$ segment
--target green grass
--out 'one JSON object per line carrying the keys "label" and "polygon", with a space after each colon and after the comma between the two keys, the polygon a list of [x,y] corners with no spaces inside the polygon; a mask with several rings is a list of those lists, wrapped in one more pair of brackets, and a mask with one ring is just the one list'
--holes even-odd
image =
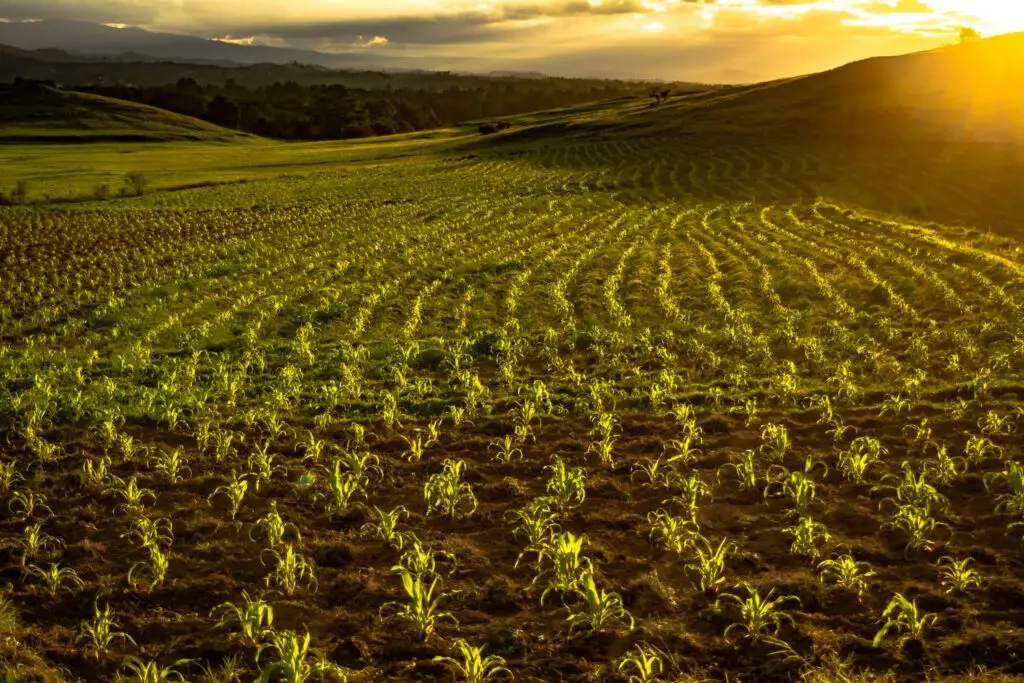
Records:
{"label": "green grass", "polygon": [[90,94],[58,90],[44,86],[24,85],[0,89],[0,143],[47,142],[67,144],[90,142],[158,142],[191,141],[228,142],[252,137],[193,118],[173,113],[157,108]]}

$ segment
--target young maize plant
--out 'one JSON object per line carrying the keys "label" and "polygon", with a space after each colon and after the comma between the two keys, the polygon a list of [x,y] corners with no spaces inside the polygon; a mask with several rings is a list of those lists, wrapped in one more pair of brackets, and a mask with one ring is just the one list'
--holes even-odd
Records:
{"label": "young maize plant", "polygon": [[257,537],[265,541],[268,547],[275,547],[283,543],[286,534],[291,531],[295,542],[301,542],[301,535],[298,529],[294,524],[285,522],[277,510],[277,500],[272,500],[271,509],[267,514],[256,521],[250,531],[250,539],[255,541]]}
{"label": "young maize plant", "polygon": [[772,466],[767,475],[767,481],[763,495],[765,500],[772,496],[781,496],[789,498],[793,505],[792,509],[787,512],[787,516],[793,515],[803,517],[808,515],[810,507],[816,499],[816,483],[804,472],[797,470],[791,472],[780,466]]}
{"label": "young maize plant", "polygon": [[384,425],[389,429],[402,426],[401,417],[401,412],[396,395],[383,389],[379,394],[380,408],[380,418]]}
{"label": "young maize plant", "polygon": [[226,430],[217,430],[212,434],[214,445],[214,457],[216,462],[220,463],[228,459],[237,454],[237,450],[232,444],[236,436],[233,432]]}
{"label": "young maize plant", "polygon": [[687,563],[684,567],[685,572],[694,574],[698,580],[699,589],[705,593],[717,591],[719,587],[725,580],[725,565],[727,558],[737,550],[737,546],[727,539],[722,539],[717,546],[713,546],[704,536],[698,536],[691,544],[696,556],[693,560]]}
{"label": "young maize plant", "polygon": [[903,427],[903,434],[912,440],[912,445],[916,448],[923,451],[926,445],[931,442],[933,432],[928,418],[922,418],[918,424],[908,424]]}
{"label": "young maize plant", "polygon": [[659,652],[656,648],[647,644],[640,643],[614,663],[617,672],[628,675],[627,683],[663,683],[659,677],[664,672],[664,664]]}
{"label": "young maize plant", "polygon": [[402,438],[408,445],[408,449],[402,453],[402,457],[412,464],[419,463],[423,456],[426,448],[425,441],[422,436],[418,435],[412,438],[403,435]]}
{"label": "young maize plant", "polygon": [[672,478],[676,473],[673,467],[668,464],[661,456],[654,458],[648,458],[642,459],[633,465],[630,477],[631,483],[639,474],[648,480],[644,485],[657,489],[667,489],[671,487]]}
{"label": "young maize plant", "polygon": [[131,529],[120,536],[131,541],[137,541],[141,547],[147,550],[169,547],[173,541],[173,528],[171,520],[167,518],[152,519],[144,517],[133,519]]}
{"label": "young maize plant", "polygon": [[27,563],[43,556],[49,552],[65,547],[65,543],[61,540],[42,532],[42,523],[38,522],[25,527],[20,545],[22,550],[20,564],[24,567]]}
{"label": "young maize plant", "polygon": [[83,650],[91,654],[97,660],[109,653],[111,644],[118,639],[129,642],[133,645],[137,643],[127,634],[117,630],[120,626],[112,617],[109,603],[100,611],[98,603],[94,603],[94,616],[92,622],[83,622],[75,642],[84,642]]}
{"label": "young maize plant", "polygon": [[280,475],[285,473],[284,467],[275,463],[277,455],[269,452],[270,442],[265,442],[260,445],[254,445],[253,450],[248,459],[249,474],[252,478],[254,491],[259,492],[262,483],[269,483],[275,475]]}
{"label": "young maize plant", "polygon": [[743,631],[743,638],[755,643],[766,639],[772,642],[777,641],[777,635],[784,622],[794,624],[793,617],[782,608],[788,602],[794,602],[800,606],[800,599],[794,596],[784,596],[773,599],[775,593],[773,588],[763,597],[754,587],[746,585],[747,597],[743,598],[732,594],[721,594],[715,604],[715,610],[721,610],[724,603],[728,602],[737,605],[740,610],[739,620],[726,627],[723,635],[727,640],[733,631]]}
{"label": "young maize plant", "polygon": [[130,656],[124,661],[118,672],[119,679],[130,683],[186,683],[186,679],[175,668],[191,663],[191,660],[182,659],[175,662],[170,667],[161,667],[153,660],[147,661],[135,656]]}
{"label": "young maize plant", "polygon": [[304,584],[308,590],[315,592],[318,586],[313,561],[301,554],[296,552],[293,545],[287,543],[282,552],[272,548],[266,549],[261,554],[261,562],[266,566],[263,558],[263,554],[268,554],[274,559],[274,567],[265,580],[267,587],[278,586],[286,596],[291,596]]}
{"label": "young maize plant", "polygon": [[353,449],[343,449],[337,460],[355,479],[370,481],[373,474],[382,479],[384,473],[380,465],[379,457],[369,451]]}
{"label": "young maize plant", "polygon": [[846,479],[858,483],[862,483],[868,469],[873,465],[880,463],[882,457],[888,454],[888,450],[875,438],[867,436],[862,436],[854,439],[846,451],[840,451],[838,455],[838,466],[840,471]]}
{"label": "young maize plant", "polygon": [[782,532],[794,537],[789,551],[793,554],[806,556],[813,561],[818,559],[821,555],[820,546],[827,543],[831,540],[831,536],[825,524],[815,521],[809,517],[805,516],[800,518],[794,526],[784,528]]}
{"label": "young maize plant", "polygon": [[654,543],[660,545],[667,550],[681,555],[690,548],[694,546],[695,540],[701,537],[698,525],[692,517],[687,518],[675,516],[663,509],[648,513],[647,520],[651,527],[648,537]]}
{"label": "young maize plant", "polygon": [[737,482],[738,489],[742,491],[759,489],[759,476],[757,470],[757,454],[749,449],[744,451],[730,455],[731,462],[721,465],[716,474],[717,480],[721,483],[722,477],[725,472],[731,469]]}
{"label": "young maize plant", "polygon": [[513,530],[513,535],[517,537],[524,537],[527,543],[526,547],[517,557],[514,567],[517,568],[524,557],[529,553],[535,553],[538,570],[546,548],[550,547],[554,536],[561,529],[556,522],[557,514],[551,509],[551,501],[545,497],[533,498],[522,510],[508,511],[521,523]]}
{"label": "young maize plant", "polygon": [[902,412],[910,413],[912,406],[912,401],[908,398],[903,397],[902,394],[896,394],[894,395],[887,395],[882,402],[879,417],[884,417],[887,413],[891,413],[895,416]]}
{"label": "young maize plant", "polygon": [[397,565],[391,567],[391,571],[398,573],[410,573],[419,576],[424,576],[428,575],[441,576],[436,567],[436,559],[439,555],[443,560],[451,562],[451,567],[446,576],[451,576],[457,568],[457,561],[453,554],[441,551],[426,550],[418,539],[413,538],[409,546],[402,554]]}
{"label": "young maize plant", "polygon": [[[478,502],[470,484],[460,480],[466,466],[465,461],[448,459],[443,462],[443,472],[432,474],[424,486],[424,497],[427,503],[427,513],[440,512],[447,515],[453,519],[462,514],[469,516],[477,509]],[[468,506],[468,511],[464,512],[459,509]]]}
{"label": "young maize plant", "polygon": [[35,575],[39,577],[49,597],[54,598],[61,589],[67,587],[76,588],[80,590],[85,587],[85,583],[74,569],[69,567],[60,567],[58,563],[51,563],[47,569],[34,565],[30,565],[26,568],[26,572],[31,575]]}
{"label": "young maize plant", "polygon": [[457,678],[468,683],[488,683],[504,675],[511,679],[515,677],[506,666],[505,658],[495,655],[483,656],[483,648],[470,645],[467,641],[460,638],[453,642],[461,657],[461,661],[450,657],[434,656],[433,662],[446,664]]}
{"label": "young maize plant", "polygon": [[45,512],[46,516],[53,516],[53,510],[47,505],[45,495],[35,493],[31,491],[24,492],[17,491],[12,494],[11,499],[8,504],[8,509],[15,517],[18,521],[25,521],[35,516],[37,513],[42,514]]}
{"label": "young maize plant", "polygon": [[940,581],[947,594],[966,593],[975,588],[980,589],[982,585],[982,579],[980,573],[975,569],[969,566],[974,560],[970,557],[957,560],[951,557],[946,556],[939,559],[938,564]]}
{"label": "young maize plant", "polygon": [[411,532],[405,533],[398,530],[398,525],[403,518],[408,518],[408,510],[400,505],[390,511],[385,511],[378,507],[374,506],[378,521],[374,523],[365,523],[361,529],[361,533],[372,535],[388,544],[395,549],[401,551],[407,541],[414,537]]}
{"label": "young maize plant", "polygon": [[[929,508],[933,505],[940,509],[948,509],[948,500],[937,491],[927,480],[927,474],[923,471],[916,476],[910,462],[904,462],[902,467],[903,473],[902,478],[891,473],[882,478],[882,484],[871,489],[872,494],[877,491],[891,490],[895,493],[895,497],[887,497],[881,502],[894,502],[897,506],[908,505],[920,508]],[[895,486],[884,484],[887,480],[897,482]]]}
{"label": "young maize plant", "polygon": [[988,458],[1001,458],[1003,454],[1003,450],[1001,446],[994,444],[991,439],[985,436],[977,435],[969,435],[964,451],[964,456],[971,465],[981,463]]}
{"label": "young maize plant", "polygon": [[1006,484],[1010,491],[1009,493],[1000,494],[995,497],[996,506],[994,510],[998,513],[1004,513],[1016,516],[1024,516],[1024,468],[1016,462],[1011,461],[1007,463],[1007,469],[1000,473],[987,473],[983,479],[987,491],[991,489],[992,483],[1000,481]]}
{"label": "young maize plant", "polygon": [[244,498],[248,490],[248,481],[244,478],[245,475],[239,476],[232,470],[232,479],[230,483],[216,488],[212,494],[208,497],[208,501],[212,506],[212,499],[221,494],[229,499],[231,506],[231,519],[235,521],[240,510]]}
{"label": "young maize plant", "polygon": [[876,575],[869,563],[856,561],[851,554],[845,554],[832,559],[824,560],[818,564],[819,576],[819,581],[823,583],[830,582],[841,589],[856,593],[859,602],[867,588],[867,579]]}
{"label": "young maize plant", "polygon": [[523,460],[523,451],[517,447],[515,437],[511,435],[505,435],[505,436],[490,443],[487,450],[495,450],[494,459],[501,463],[508,464]]}
{"label": "young maize plant", "polygon": [[307,430],[305,440],[297,445],[298,449],[304,451],[303,461],[311,461],[314,465],[319,463],[320,458],[329,447],[329,443],[325,440],[317,438],[311,431]]}
{"label": "young maize plant", "polygon": [[711,497],[712,489],[703,479],[699,472],[693,471],[688,476],[676,475],[673,479],[671,488],[677,490],[676,494],[663,502],[663,504],[675,504],[681,507],[689,515],[692,520],[696,521],[698,507],[703,500]]}
{"label": "young maize plant", "polygon": [[215,628],[227,627],[233,624],[237,624],[238,631],[235,635],[247,646],[258,646],[265,636],[272,631],[274,613],[272,606],[260,598],[252,599],[247,592],[242,591],[242,605],[225,602],[215,607],[210,613],[210,617],[220,614]]}
{"label": "young maize plant", "polygon": [[884,622],[883,626],[876,634],[873,640],[873,646],[879,648],[890,634],[896,634],[899,648],[907,641],[914,639],[922,641],[926,629],[933,625],[938,619],[937,615],[919,612],[916,601],[909,600],[900,593],[896,593],[890,601],[884,611],[880,620]]}
{"label": "young maize plant", "polygon": [[135,580],[140,574],[143,582],[149,582],[145,589],[149,593],[157,586],[164,582],[169,566],[169,552],[165,552],[155,545],[148,548],[149,556],[148,561],[141,561],[134,564],[129,570],[127,578],[128,583],[134,587],[139,583]]}
{"label": "young maize plant", "polygon": [[762,443],[758,451],[763,455],[771,462],[776,463],[781,463],[791,446],[788,430],[784,426],[773,423],[767,423],[762,427],[761,434]]}
{"label": "young maize plant", "polygon": [[1014,434],[1016,430],[1016,426],[1012,415],[999,415],[995,410],[989,410],[978,420],[977,424],[983,435],[987,437],[996,436],[1008,436]]}
{"label": "young maize plant", "polygon": [[175,484],[181,481],[187,476],[191,476],[191,469],[188,467],[183,448],[178,447],[171,451],[157,450],[150,463],[154,470],[163,475],[169,483]]}
{"label": "young maize plant", "polygon": [[305,683],[315,676],[325,681],[329,676],[346,681],[344,668],[329,661],[324,653],[317,649],[310,647],[310,635],[307,631],[302,637],[292,631],[270,631],[266,634],[270,642],[261,644],[256,653],[257,663],[266,650],[272,649],[276,655],[276,661],[261,667],[255,683]]}
{"label": "young maize plant", "polygon": [[913,504],[897,505],[896,513],[882,526],[899,530],[907,537],[906,554],[913,550],[921,550],[930,551],[935,544],[932,538],[936,529],[943,527],[952,535],[953,531],[948,523],[937,521],[933,516],[929,505],[918,506]]}
{"label": "young maize plant", "polygon": [[620,595],[597,588],[592,568],[588,566],[581,575],[574,592],[580,600],[570,607],[570,614],[567,618],[571,632],[577,628],[585,626],[596,632],[601,630],[605,625],[615,621],[628,622],[630,632],[635,628],[635,622],[632,616],[624,607]]}
{"label": "young maize plant", "polygon": [[113,477],[113,484],[103,491],[103,495],[111,495],[122,500],[114,510],[122,510],[131,516],[140,516],[144,508],[144,502],[148,499],[154,504],[157,496],[152,490],[138,487],[136,476],[132,476],[127,482],[117,477]]}
{"label": "young maize plant", "polygon": [[604,437],[599,440],[591,442],[588,447],[586,452],[587,454],[594,453],[605,467],[611,468],[614,467],[614,462],[613,449],[617,439],[610,437]]}
{"label": "young maize plant", "polygon": [[354,496],[367,497],[366,485],[368,480],[358,477],[350,471],[345,470],[343,464],[340,459],[334,459],[329,469],[321,467],[323,487],[315,492],[313,498],[314,503],[325,499],[325,508],[330,516],[347,510]]}
{"label": "young maize plant", "polygon": [[409,572],[399,572],[405,594],[408,598],[407,602],[390,601],[381,606],[379,614],[383,613],[385,609],[396,608],[394,617],[412,624],[419,639],[424,641],[433,634],[441,620],[450,620],[457,628],[459,623],[452,613],[440,611],[440,601],[448,596],[438,592],[439,578],[435,575],[428,585],[423,576],[413,574]]}
{"label": "young maize plant", "polygon": [[15,482],[24,480],[18,471],[16,461],[8,462],[0,461],[0,493],[8,493]]}
{"label": "young maize plant", "polygon": [[560,515],[564,516],[567,511],[583,504],[585,497],[586,473],[583,468],[569,468],[560,456],[554,456],[551,464],[545,467],[543,471],[550,471],[551,475],[547,483],[546,490],[551,494],[551,498]]}
{"label": "young maize plant", "polygon": [[956,481],[968,471],[968,464],[965,458],[957,456],[950,456],[946,446],[942,444],[932,443],[936,451],[933,457],[923,462],[922,471],[932,478],[935,482],[941,485],[948,485]]}
{"label": "young maize plant", "polygon": [[[548,593],[555,591],[563,593],[571,593],[578,586],[584,572],[591,569],[590,559],[580,556],[587,541],[585,536],[577,536],[569,532],[562,532],[554,535],[548,546],[544,548],[538,559],[537,572],[530,586],[535,585],[540,578],[550,573],[549,584],[542,594],[540,600],[542,606]],[[545,560],[551,560],[551,570],[541,570]]]}
{"label": "young maize plant", "polygon": [[702,453],[696,446],[694,441],[694,437],[688,435],[678,439],[670,440],[664,444],[665,453],[668,463],[673,465],[680,464],[686,466],[692,465],[701,457]]}

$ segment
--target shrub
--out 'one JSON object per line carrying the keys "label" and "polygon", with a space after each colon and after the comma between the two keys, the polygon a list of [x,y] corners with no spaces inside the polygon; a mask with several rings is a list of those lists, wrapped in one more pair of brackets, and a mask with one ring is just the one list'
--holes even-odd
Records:
{"label": "shrub", "polygon": [[132,172],[125,175],[124,179],[127,192],[136,196],[142,196],[149,185],[149,180],[147,176],[140,172]]}

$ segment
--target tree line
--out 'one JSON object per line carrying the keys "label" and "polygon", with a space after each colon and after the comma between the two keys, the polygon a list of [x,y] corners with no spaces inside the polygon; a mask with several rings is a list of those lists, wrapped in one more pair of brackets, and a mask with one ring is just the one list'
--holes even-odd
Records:
{"label": "tree line", "polygon": [[415,131],[458,124],[476,119],[504,116],[627,96],[646,96],[649,85],[615,81],[598,84],[593,81],[553,80],[496,80],[473,87],[449,87],[442,90],[428,90],[408,88],[360,89],[337,85],[303,85],[292,81],[256,87],[246,87],[229,80],[224,85],[200,84],[190,78],[182,78],[173,84],[144,87],[121,85],[88,85],[74,89],[149,105],[205,120],[214,124],[266,137],[289,140],[321,140],[366,137]]}

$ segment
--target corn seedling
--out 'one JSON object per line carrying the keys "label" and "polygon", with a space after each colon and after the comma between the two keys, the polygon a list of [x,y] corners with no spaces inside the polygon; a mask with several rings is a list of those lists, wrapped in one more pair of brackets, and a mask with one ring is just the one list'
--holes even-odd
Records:
{"label": "corn seedling", "polygon": [[396,610],[394,617],[412,624],[419,639],[425,640],[434,633],[439,623],[443,620],[452,621],[458,628],[458,622],[451,613],[440,611],[440,601],[447,596],[438,592],[439,578],[435,575],[428,585],[424,577],[407,572],[400,572],[403,589],[408,599],[407,602],[389,601],[380,608],[381,615],[386,609],[392,608]]}
{"label": "corn seedling", "polygon": [[662,509],[648,514],[647,520],[651,527],[649,538],[653,542],[672,552],[681,554],[693,546],[695,539],[700,537],[699,527],[692,517],[688,518],[675,516]]}
{"label": "corn seedling", "polygon": [[366,479],[361,479],[343,468],[342,462],[338,459],[334,459],[330,468],[322,468],[323,475],[323,489],[316,492],[313,497],[314,501],[326,500],[325,508],[330,515],[345,511],[349,506],[354,495],[366,498]]}
{"label": "corn seedling", "polygon": [[1007,469],[1001,473],[989,473],[984,476],[985,489],[990,491],[992,483],[1001,480],[1009,488],[1009,492],[995,496],[996,505],[995,509],[997,513],[1006,513],[1016,516],[1024,516],[1024,469],[1017,462],[1007,462]]}
{"label": "corn seedling", "polygon": [[94,616],[91,622],[85,622],[81,625],[79,634],[75,642],[84,642],[83,650],[92,654],[98,661],[102,655],[109,654],[111,645],[117,638],[135,645],[135,641],[127,634],[117,630],[120,625],[112,618],[109,603],[101,612],[97,602],[94,606]]}
{"label": "corn seedling", "polygon": [[665,445],[665,455],[667,455],[667,462],[674,465],[678,463],[684,465],[690,465],[697,461],[701,455],[701,451],[696,447],[692,436],[685,436],[680,439],[669,440]]}
{"label": "corn seedling", "polygon": [[[589,559],[581,556],[583,548],[587,541],[586,536],[578,536],[568,532],[563,532],[555,535],[548,546],[544,548],[538,562],[539,569],[545,560],[550,560],[551,564],[549,584],[542,594],[540,601],[542,605],[547,594],[553,590],[565,593],[574,591],[578,584],[584,572],[590,569],[591,564]],[[531,584],[535,584],[548,571],[539,571]]]}
{"label": "corn seedling", "polygon": [[695,553],[696,557],[684,566],[684,571],[696,575],[700,590],[706,592],[716,591],[725,580],[725,563],[728,557],[736,551],[736,545],[727,539],[722,539],[717,546],[713,546],[704,536],[698,536],[691,545]]}
{"label": "corn seedling", "polygon": [[676,476],[672,482],[672,487],[678,493],[662,503],[673,503],[681,507],[689,515],[691,519],[696,520],[697,510],[703,499],[710,498],[712,492],[711,487],[703,480],[699,472],[695,471],[686,476]]}
{"label": "corn seedling", "polygon": [[582,574],[574,591],[576,596],[580,598],[579,602],[570,607],[571,612],[567,620],[570,625],[570,631],[583,626],[587,626],[594,631],[599,631],[607,624],[614,621],[628,622],[630,631],[635,627],[635,622],[631,614],[624,608],[621,598],[617,593],[606,591],[597,587],[592,570],[588,567]]}
{"label": "corn seedling", "polygon": [[652,646],[640,643],[614,663],[617,672],[628,676],[627,683],[661,683],[660,675],[664,673],[664,663],[658,651]]}
{"label": "corn seedling", "polygon": [[250,532],[250,539],[255,540],[253,534],[264,540],[269,547],[274,547],[283,543],[286,534],[291,531],[296,542],[301,542],[301,535],[298,529],[294,524],[285,522],[278,511],[276,499],[271,504],[271,510],[264,516],[258,519],[254,524]]}
{"label": "corn seedling", "polygon": [[513,532],[515,536],[525,538],[527,545],[517,558],[514,566],[517,568],[524,557],[529,553],[535,553],[538,566],[546,548],[550,545],[554,535],[559,529],[559,525],[555,522],[557,515],[551,508],[550,499],[539,497],[532,500],[524,509],[512,511],[513,516],[517,518],[520,522]]}
{"label": "corn seedling", "polygon": [[440,576],[436,566],[436,558],[439,554],[443,559],[450,561],[452,566],[447,575],[449,576],[455,571],[457,564],[455,557],[448,553],[441,551],[436,552],[425,548],[418,539],[412,538],[409,546],[400,557],[399,563],[391,568],[392,572],[403,573],[410,573],[420,576],[432,575]]}
{"label": "corn seedling", "polygon": [[120,536],[124,538],[138,542],[141,547],[148,550],[169,547],[173,541],[173,528],[171,520],[167,518],[152,519],[144,517],[133,519],[131,529]]}
{"label": "corn seedling", "polygon": [[21,558],[20,563],[23,567],[29,562],[41,557],[49,551],[65,547],[63,541],[47,534],[42,531],[42,523],[36,523],[25,527],[21,543]]}
{"label": "corn seedling", "polygon": [[152,546],[148,548],[149,554],[148,561],[137,562],[130,568],[127,579],[130,585],[135,586],[139,583],[137,578],[141,576],[142,580],[148,583],[146,590],[151,591],[157,586],[164,582],[169,566],[169,555],[158,547]]}
{"label": "corn seedling", "polygon": [[303,585],[314,592],[317,590],[317,582],[315,574],[315,568],[311,560],[303,555],[296,552],[293,545],[287,544],[281,552],[275,549],[266,549],[262,552],[273,558],[274,567],[265,580],[267,587],[277,586],[288,596],[292,595]]}
{"label": "corn seedling", "polygon": [[775,593],[773,589],[763,596],[754,587],[746,586],[747,594],[745,598],[730,594],[721,594],[714,605],[720,611],[725,603],[732,603],[739,607],[739,620],[729,625],[724,632],[724,636],[727,640],[734,631],[742,632],[742,637],[756,643],[764,639],[774,640],[779,630],[785,622],[793,624],[793,617],[782,607],[788,602],[794,602],[799,606],[800,600],[794,596],[774,597]]}
{"label": "corn seedling", "polygon": [[957,480],[968,471],[968,463],[964,458],[957,456],[950,456],[945,445],[933,444],[936,452],[933,457],[923,462],[921,470],[939,485],[948,485]]}
{"label": "corn seedling", "polygon": [[[427,503],[427,513],[440,512],[454,518],[461,514],[470,515],[476,510],[478,503],[470,484],[460,480],[466,466],[464,461],[447,459],[443,464],[442,472],[431,475],[424,487],[424,497]],[[463,513],[460,509],[468,506],[469,510]]]}
{"label": "corn seedling", "polygon": [[717,478],[720,483],[724,473],[731,469],[736,479],[739,490],[757,490],[759,486],[759,476],[757,470],[756,453],[749,449],[730,456],[731,462],[722,465],[717,472]]}
{"label": "corn seedling", "polygon": [[931,550],[934,546],[933,536],[937,528],[943,527],[952,534],[952,530],[949,524],[937,521],[933,516],[928,505],[921,507],[910,504],[898,505],[896,511],[890,520],[882,526],[900,530],[907,538],[906,552],[913,550]]}
{"label": "corn seedling", "polygon": [[1012,415],[1000,415],[992,410],[988,410],[978,421],[978,426],[984,436],[1008,436],[1014,434],[1016,427]]}
{"label": "corn seedling", "polygon": [[970,435],[965,446],[964,455],[969,464],[978,464],[989,458],[997,458],[1002,457],[1003,448],[993,443],[991,439],[985,436],[977,435]]}
{"label": "corn seedling", "polygon": [[191,476],[191,471],[187,464],[183,449],[180,446],[171,451],[158,450],[156,455],[152,459],[151,465],[154,469],[165,477],[167,481],[173,484],[180,482],[187,476]]}
{"label": "corn seedling", "polygon": [[942,558],[938,561],[940,582],[947,594],[965,593],[974,588],[980,589],[983,585],[980,573],[969,565],[973,562],[972,558],[955,559],[947,556]]}
{"label": "corn seedling", "polygon": [[12,494],[11,499],[8,504],[8,509],[18,519],[23,521],[33,517],[38,513],[41,514],[45,512],[47,516],[52,516],[54,511],[47,505],[45,495],[35,493],[31,491],[24,492],[17,491]]}
{"label": "corn seedling", "polygon": [[944,510],[948,505],[947,499],[938,492],[927,480],[927,474],[923,471],[919,474],[915,474],[911,464],[904,462],[903,467],[903,477],[891,474],[883,477],[882,482],[891,481],[898,482],[894,485],[881,485],[874,487],[872,491],[892,490],[895,495],[882,500],[892,502],[898,505],[908,505],[920,508],[929,508],[933,505]]}
{"label": "corn seedling", "polygon": [[344,670],[339,666],[328,661],[324,653],[310,646],[311,637],[308,632],[300,636],[292,631],[268,631],[267,636],[269,642],[261,645],[257,651],[256,657],[257,663],[265,651],[273,650],[276,656],[276,660],[261,668],[255,683],[270,683],[271,681],[283,683],[305,683],[316,675],[322,678],[327,675],[339,677],[342,681],[346,680]]}
{"label": "corn seedling", "polygon": [[403,440],[407,443],[408,449],[401,455],[404,459],[413,464],[420,462],[425,450],[425,440],[418,435],[412,438],[402,436]]}
{"label": "corn seedling", "polygon": [[820,546],[827,543],[831,540],[831,536],[824,524],[806,516],[799,518],[798,522],[793,526],[783,529],[783,533],[792,536],[793,540],[790,549],[790,553],[809,557],[812,561],[821,556]]}
{"label": "corn seedling", "polygon": [[784,426],[773,423],[767,423],[762,427],[761,434],[762,443],[760,447],[760,452],[771,462],[781,462],[791,446],[788,431]]}
{"label": "corn seedling", "polygon": [[185,678],[175,668],[191,663],[191,660],[180,659],[167,667],[160,667],[154,660],[147,661],[132,655],[125,660],[118,672],[119,679],[128,683],[186,683]]}
{"label": "corn seedling", "polygon": [[136,477],[132,476],[129,480],[125,481],[117,477],[113,477],[113,484],[103,491],[104,495],[111,495],[121,500],[116,509],[121,509],[131,515],[136,515],[140,514],[147,499],[155,504],[156,495],[152,490],[139,487]]}
{"label": "corn seedling", "polygon": [[254,491],[258,492],[263,483],[269,483],[275,475],[283,474],[286,470],[281,466],[274,463],[278,455],[269,452],[269,442],[255,446],[248,459],[249,474],[252,478]]}
{"label": "corn seedling", "polygon": [[639,475],[647,479],[646,485],[655,488],[669,488],[675,471],[662,457],[643,459],[634,464],[631,472],[630,479],[632,482]]}
{"label": "corn seedling", "polygon": [[515,677],[507,667],[504,659],[495,655],[483,656],[483,648],[473,646],[463,639],[455,639],[454,644],[460,655],[461,661],[450,657],[435,656],[432,661],[436,663],[442,663],[448,666],[456,677],[468,683],[488,683],[502,676],[506,676],[511,679]]}
{"label": "corn seedling", "polygon": [[383,477],[383,471],[380,466],[380,462],[378,456],[367,451],[353,450],[344,450],[336,460],[354,477],[361,480],[370,480],[370,475],[375,474],[379,477]]}
{"label": "corn seedling", "polygon": [[27,570],[28,574],[38,576],[42,583],[48,595],[53,599],[62,588],[68,587],[80,589],[84,588],[85,584],[74,569],[69,567],[62,567],[57,563],[51,563],[47,569],[34,565],[28,565]]}
{"label": "corn seedling", "polygon": [[273,607],[261,598],[252,599],[247,592],[243,591],[242,596],[242,602],[239,606],[229,602],[221,603],[210,612],[211,617],[219,615],[216,629],[237,624],[239,638],[247,645],[252,646],[258,645],[266,634],[272,631],[273,621]]}
{"label": "corn seedling", "polygon": [[896,593],[883,612],[881,619],[884,623],[873,639],[873,645],[878,648],[890,634],[895,634],[900,645],[911,639],[923,640],[925,630],[936,622],[938,618],[935,614],[924,614],[920,612],[915,601],[909,600],[900,593]]}
{"label": "corn seedling", "polygon": [[229,501],[231,505],[231,520],[236,520],[248,488],[248,481],[232,471],[232,480],[229,484],[218,487],[213,492],[208,498],[208,502],[212,503],[212,499],[219,495],[224,495]]}
{"label": "corn seedling", "polygon": [[397,550],[402,550],[409,537],[409,535],[398,530],[398,526],[401,520],[408,517],[408,510],[400,505],[390,511],[385,511],[375,506],[373,508],[377,516],[377,522],[364,524],[361,531],[370,534],[388,544]]}
{"label": "corn seedling", "polygon": [[546,490],[552,494],[552,500],[560,514],[564,515],[569,509],[581,506],[585,499],[586,474],[584,468],[569,468],[560,456],[555,456],[551,464],[545,467],[544,471],[550,471],[551,475],[547,483]]}
{"label": "corn seedling", "polygon": [[522,450],[517,447],[515,439],[512,435],[505,435],[505,436],[490,443],[487,449],[495,451],[494,459],[505,464],[510,464],[518,460],[522,460],[523,456]]}
{"label": "corn seedling", "polygon": [[869,563],[856,561],[851,554],[845,554],[833,559],[824,560],[818,564],[819,579],[822,583],[829,582],[842,589],[856,593],[859,601],[867,588],[867,579],[875,575]]}
{"label": "corn seedling", "polygon": [[838,458],[839,469],[848,480],[858,483],[862,483],[867,471],[871,466],[879,463],[882,457],[888,454],[888,450],[875,438],[866,436],[854,438],[847,450],[840,452]]}

